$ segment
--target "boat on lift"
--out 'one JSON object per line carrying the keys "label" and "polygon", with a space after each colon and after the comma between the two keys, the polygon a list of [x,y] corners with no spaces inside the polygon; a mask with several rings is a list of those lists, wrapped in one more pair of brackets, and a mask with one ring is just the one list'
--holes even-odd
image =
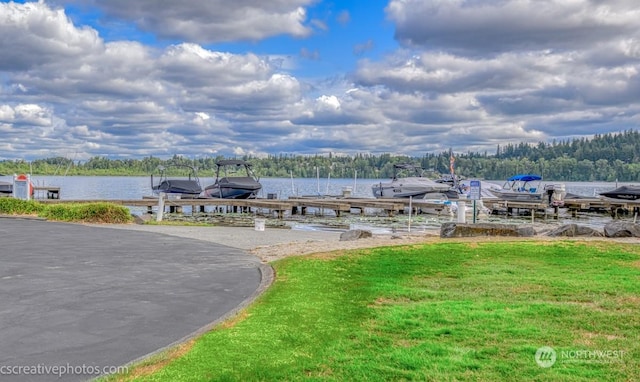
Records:
{"label": "boat on lift", "polygon": [[640,202],[640,185],[625,185],[617,188],[613,190],[599,193],[600,196],[605,198],[618,200],[631,201],[636,201]]}
{"label": "boat on lift", "polygon": [[256,198],[258,193],[262,188],[259,178],[252,172],[252,166],[249,162],[242,160],[228,159],[230,160],[221,160],[216,163],[216,176],[213,184],[206,186],[199,197],[208,198],[241,199]]}
{"label": "boat on lift", "polygon": [[[154,194],[166,193],[169,196],[194,198],[199,196],[202,190],[197,173],[197,171],[195,167],[183,164],[169,164],[168,167],[163,166],[159,166],[158,169],[160,173],[158,182],[154,182],[154,177],[152,173],[151,178],[151,187]],[[170,177],[168,173],[177,173],[180,172],[186,172],[186,177]]]}
{"label": "boat on lift", "polygon": [[425,176],[422,167],[412,164],[405,163],[394,165],[394,173],[392,179],[387,182],[380,182],[372,185],[372,192],[374,197],[379,198],[411,198],[421,199],[432,198],[436,199],[443,198],[445,193],[451,190],[451,186],[446,183],[439,183]]}
{"label": "boat on lift", "polygon": [[543,200],[544,191],[541,187],[542,176],[533,174],[519,174],[508,178],[501,188],[490,191],[499,198],[506,200],[518,201],[535,202]]}
{"label": "boat on lift", "polygon": [[564,199],[566,195],[565,185],[560,183],[542,185],[542,177],[535,174],[519,174],[511,177],[503,184],[502,188],[489,190],[496,196],[501,199],[510,201],[533,202],[546,202],[550,205],[555,206],[560,206],[564,205]]}

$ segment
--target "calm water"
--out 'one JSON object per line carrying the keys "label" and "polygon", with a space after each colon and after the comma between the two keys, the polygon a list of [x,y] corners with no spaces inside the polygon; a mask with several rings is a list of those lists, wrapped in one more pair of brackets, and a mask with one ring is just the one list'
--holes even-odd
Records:
{"label": "calm water", "polygon": [[[56,186],[61,187],[61,199],[136,199],[151,195],[150,177],[88,176],[33,176],[32,180],[35,185],[42,186]],[[381,181],[377,179],[344,179],[336,178],[326,179],[304,178],[264,178],[259,181],[264,185],[259,196],[264,198],[269,194],[276,194],[278,198],[286,198],[293,195],[341,195],[344,187],[349,187],[352,191],[352,196],[372,198],[371,186]],[[584,196],[597,197],[598,193],[616,188],[616,186],[630,183],[596,182],[563,182],[566,186],[567,192]],[[214,183],[212,178],[200,178],[202,186]],[[500,186],[503,181],[490,181]],[[11,181],[11,178],[0,180]]]}

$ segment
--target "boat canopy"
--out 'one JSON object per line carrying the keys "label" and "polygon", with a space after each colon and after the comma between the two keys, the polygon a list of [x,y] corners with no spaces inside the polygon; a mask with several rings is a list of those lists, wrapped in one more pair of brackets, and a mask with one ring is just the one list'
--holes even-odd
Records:
{"label": "boat canopy", "polygon": [[537,181],[542,179],[542,177],[538,175],[532,174],[517,174],[519,175],[515,175],[508,179],[508,181],[522,181],[524,182]]}

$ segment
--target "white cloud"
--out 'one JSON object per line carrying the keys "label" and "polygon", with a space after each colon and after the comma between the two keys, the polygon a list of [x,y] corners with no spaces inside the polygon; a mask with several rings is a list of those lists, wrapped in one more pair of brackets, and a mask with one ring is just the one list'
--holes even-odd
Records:
{"label": "white cloud", "polygon": [[464,0],[392,0],[386,9],[388,17],[397,24],[396,37],[408,45],[434,49],[442,49],[468,54],[485,54],[510,50],[520,51],[546,49],[568,49],[585,48],[623,36],[638,35],[640,23],[640,11],[635,0],[621,0],[605,2],[590,0],[488,0],[484,1]]}
{"label": "white cloud", "polygon": [[305,37],[312,32],[306,24],[306,8],[315,0],[278,0],[274,1],[252,0],[235,1],[219,0],[186,0],[170,2],[161,2],[154,0],[111,0],[107,1],[91,0],[61,0],[60,3],[83,3],[98,7],[108,16],[135,23],[141,30],[151,32],[163,38],[188,40],[193,42],[204,43],[244,40],[256,41],[273,36],[286,34],[297,37]]}
{"label": "white cloud", "polygon": [[[306,9],[316,4],[313,0],[190,1],[161,4],[155,1],[114,1],[75,0],[73,18],[49,3],[0,3],[0,51],[11,53],[0,56],[0,157],[37,155],[61,147],[71,147],[81,155],[173,155],[178,147],[183,153],[232,155],[240,153],[299,152],[388,152],[414,154],[442,150],[493,150],[499,142],[536,141],[571,135],[588,135],[637,127],[640,120],[640,7],[633,1],[487,0],[391,0],[386,11],[404,48],[360,61],[355,69],[344,68],[327,78],[302,78],[293,73],[309,66],[331,65],[319,40],[307,39],[289,52],[273,45],[248,45],[250,49],[222,51],[203,43],[214,41],[252,40],[287,35],[304,39],[311,31]],[[97,30],[82,24],[76,13],[89,6],[99,7],[107,17],[100,20],[101,32],[115,23],[133,22],[149,34],[139,41],[100,35]],[[358,22],[359,13],[330,10],[320,38],[345,31]],[[373,51],[383,40],[358,35],[341,50],[345,55]],[[165,37],[176,39],[159,45],[148,41]],[[135,38],[143,33],[129,24]]]}
{"label": "white cloud", "polygon": [[43,2],[28,2],[24,4],[10,2],[0,4],[0,51],[4,52],[0,57],[0,70],[23,70],[52,62],[52,61],[76,59],[102,48],[102,42],[94,29],[86,27],[76,28],[67,17],[62,9],[53,9]]}

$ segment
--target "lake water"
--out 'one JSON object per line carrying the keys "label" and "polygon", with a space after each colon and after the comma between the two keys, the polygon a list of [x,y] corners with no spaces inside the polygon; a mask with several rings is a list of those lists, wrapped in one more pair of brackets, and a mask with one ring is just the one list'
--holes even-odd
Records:
{"label": "lake water", "polygon": [[[150,177],[104,176],[32,176],[32,182],[38,186],[55,186],[61,188],[60,199],[88,200],[97,199],[137,199],[151,195]],[[258,197],[266,198],[268,194],[274,194],[282,200],[290,196],[329,195],[342,195],[344,189],[349,188],[353,197],[372,198],[371,186],[382,181],[378,179],[346,179],[336,178],[326,179],[304,178],[264,178],[260,180],[263,187]],[[393,219],[381,219],[379,224],[370,218],[361,218],[361,222],[356,219],[351,228],[367,228],[379,232],[393,229],[404,230],[409,225],[415,230],[437,227],[445,221],[451,221],[455,219],[452,215],[437,217],[432,215],[413,216],[412,222],[406,223],[406,216],[400,216]],[[597,198],[599,192],[610,190],[626,183],[602,182],[548,182],[552,183],[564,183],[568,193]],[[612,218],[605,214],[582,214],[577,218],[562,215],[559,223],[572,222],[597,227],[601,227]],[[505,222],[505,217],[491,215],[481,221]],[[304,229],[326,229],[307,224],[303,224],[295,228]],[[214,183],[212,178],[201,178],[200,182],[204,186]],[[132,213],[141,214],[147,211],[143,208],[131,208]],[[497,185],[502,185],[503,181],[489,181]],[[531,221],[528,217],[522,217],[523,222]],[[0,181],[10,181],[11,177],[0,179]],[[507,220],[513,222],[514,217]]]}
{"label": "lake water", "polygon": [[[150,177],[102,176],[32,176],[32,182],[38,186],[56,186],[61,188],[61,199],[136,199],[151,195]],[[371,186],[382,181],[378,179],[352,179],[336,178],[326,179],[304,178],[264,178],[260,180],[263,187],[259,196],[267,198],[267,194],[276,194],[278,198],[284,199],[290,196],[313,195],[341,195],[344,188],[349,187],[354,197],[372,198]],[[598,193],[616,188],[617,186],[630,183],[598,182],[548,182],[552,183],[564,183],[568,193],[592,197],[597,197]],[[200,178],[202,186],[213,183],[213,179],[207,178]],[[503,181],[488,181],[501,186]],[[1,180],[10,181],[11,177]]]}

